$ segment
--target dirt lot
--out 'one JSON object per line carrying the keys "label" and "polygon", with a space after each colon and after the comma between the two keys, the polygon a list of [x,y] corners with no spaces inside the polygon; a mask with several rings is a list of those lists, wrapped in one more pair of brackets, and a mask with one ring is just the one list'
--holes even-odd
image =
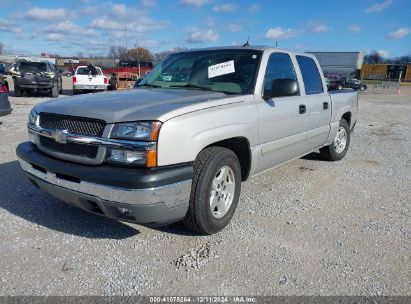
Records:
{"label": "dirt lot", "polygon": [[[259,176],[243,184],[241,199],[232,223],[219,234],[205,237],[193,235],[180,223],[160,230],[119,222],[88,214],[58,202],[34,188],[23,175],[16,160],[15,149],[18,143],[26,140],[26,124],[28,113],[33,105],[47,99],[41,96],[20,98],[10,97],[14,110],[12,115],[0,118],[0,295],[247,295],[411,295],[410,241],[411,237],[411,177],[410,173],[411,147],[411,88],[401,90],[400,96],[366,93],[361,95],[359,121],[352,137],[351,147],[345,159],[334,163],[321,161],[315,153]],[[65,93],[69,94],[70,79],[65,78]]]}

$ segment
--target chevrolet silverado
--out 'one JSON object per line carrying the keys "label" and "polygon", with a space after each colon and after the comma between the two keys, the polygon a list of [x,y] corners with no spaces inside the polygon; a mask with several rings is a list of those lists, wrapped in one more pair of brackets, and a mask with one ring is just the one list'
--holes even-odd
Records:
{"label": "chevrolet silverado", "polygon": [[350,135],[356,123],[358,103],[357,92],[350,90],[328,92],[323,74],[316,57],[305,53],[296,53],[275,48],[246,46],[190,50],[172,54],[159,63],[138,85],[138,90],[94,94],[49,101],[36,105],[30,113],[28,125],[29,141],[20,144],[17,149],[17,155],[23,170],[34,185],[58,199],[89,212],[120,220],[150,225],[163,225],[182,220],[190,229],[203,234],[216,233],[225,227],[234,215],[240,196],[241,182],[318,149],[325,160],[336,161],[345,157],[350,144]]}

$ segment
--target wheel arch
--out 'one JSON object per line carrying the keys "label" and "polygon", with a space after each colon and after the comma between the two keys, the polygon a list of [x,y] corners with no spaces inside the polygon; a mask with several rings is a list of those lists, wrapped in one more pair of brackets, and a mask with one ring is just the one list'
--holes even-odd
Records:
{"label": "wheel arch", "polygon": [[221,147],[228,149],[234,152],[238,159],[240,164],[241,170],[241,180],[246,181],[249,176],[251,168],[251,156],[250,143],[248,139],[244,137],[234,137],[212,143],[205,147],[204,149],[210,147],[214,146]]}

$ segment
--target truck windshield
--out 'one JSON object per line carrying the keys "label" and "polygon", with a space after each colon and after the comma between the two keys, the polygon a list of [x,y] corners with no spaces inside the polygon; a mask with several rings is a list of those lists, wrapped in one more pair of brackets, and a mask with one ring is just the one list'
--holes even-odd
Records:
{"label": "truck windshield", "polygon": [[181,88],[188,89],[221,92],[228,94],[248,94],[252,93],[254,89],[256,76],[261,58],[262,52],[257,50],[238,49],[238,50],[229,49],[225,50],[215,50],[189,51],[170,55],[162,61],[137,85],[140,87],[166,88],[175,89]]}

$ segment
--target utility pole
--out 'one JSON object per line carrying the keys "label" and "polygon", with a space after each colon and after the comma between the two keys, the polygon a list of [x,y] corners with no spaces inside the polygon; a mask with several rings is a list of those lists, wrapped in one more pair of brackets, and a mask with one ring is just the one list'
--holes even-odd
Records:
{"label": "utility pole", "polygon": [[404,71],[400,70],[400,72],[398,80],[397,91],[397,95],[398,95],[400,91],[400,87],[401,83],[402,73]]}
{"label": "utility pole", "polygon": [[136,39],[136,43],[135,45],[137,53],[138,70],[138,78],[141,78],[141,73],[140,62],[140,58],[138,45],[138,41]]}
{"label": "utility pole", "polygon": [[125,46],[127,52],[127,30],[125,25]]}

